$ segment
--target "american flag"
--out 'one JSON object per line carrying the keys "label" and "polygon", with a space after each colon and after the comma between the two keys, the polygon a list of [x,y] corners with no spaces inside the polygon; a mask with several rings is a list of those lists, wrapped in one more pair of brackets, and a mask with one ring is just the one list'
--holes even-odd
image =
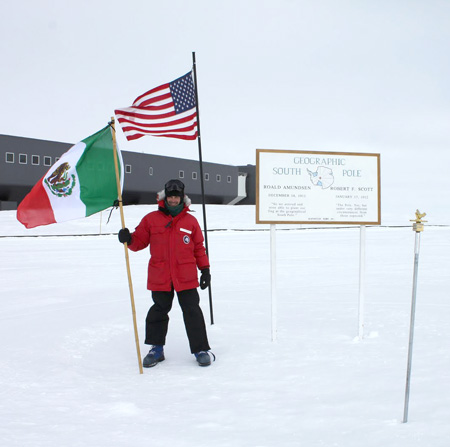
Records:
{"label": "american flag", "polygon": [[197,136],[197,117],[194,85],[191,71],[183,76],[171,82],[152,89],[135,99],[131,107],[116,109],[115,113],[127,140],[134,140],[147,135],[160,136],[190,140],[195,140]]}

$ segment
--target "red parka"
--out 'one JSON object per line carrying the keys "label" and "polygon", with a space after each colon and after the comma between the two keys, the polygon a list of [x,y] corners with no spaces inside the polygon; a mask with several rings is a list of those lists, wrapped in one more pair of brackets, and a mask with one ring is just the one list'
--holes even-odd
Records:
{"label": "red parka", "polygon": [[164,206],[164,199],[158,202],[159,209],[146,215],[132,234],[132,241],[128,246],[131,251],[139,251],[150,245],[150,258],[148,266],[148,274],[147,289],[154,291],[170,291],[173,285],[176,292],[180,291],[199,287],[197,267],[201,270],[209,267],[209,261],[203,244],[204,238],[197,219],[189,213],[189,207],[185,204],[183,209],[177,216],[173,217],[168,213]]}

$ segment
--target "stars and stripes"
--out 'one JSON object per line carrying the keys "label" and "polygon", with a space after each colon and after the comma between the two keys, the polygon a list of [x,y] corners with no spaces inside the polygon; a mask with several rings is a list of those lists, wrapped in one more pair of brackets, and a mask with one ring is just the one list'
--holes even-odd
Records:
{"label": "stars and stripes", "polygon": [[148,135],[194,140],[197,138],[197,117],[194,85],[191,71],[183,76],[171,82],[152,89],[135,99],[131,107],[116,109],[115,114],[128,141]]}

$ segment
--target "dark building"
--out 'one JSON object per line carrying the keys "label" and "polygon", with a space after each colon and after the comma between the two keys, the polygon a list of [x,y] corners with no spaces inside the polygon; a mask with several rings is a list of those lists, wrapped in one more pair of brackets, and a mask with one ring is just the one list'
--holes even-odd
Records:
{"label": "dark building", "polygon": [[[0,135],[0,210],[15,209],[20,202],[37,182],[72,144],[4,135]],[[162,189],[165,182],[171,178],[179,178],[186,186],[186,191],[193,203],[201,203],[200,165],[198,161],[141,153],[122,151],[125,172],[124,179],[123,201],[125,205],[132,204],[155,204],[156,193]],[[205,202],[211,204],[255,204],[255,166],[235,166],[203,162]]]}

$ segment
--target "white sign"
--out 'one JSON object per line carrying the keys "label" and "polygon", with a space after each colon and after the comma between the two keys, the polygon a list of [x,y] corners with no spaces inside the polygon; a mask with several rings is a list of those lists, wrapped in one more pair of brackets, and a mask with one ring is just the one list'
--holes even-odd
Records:
{"label": "white sign", "polygon": [[285,223],[306,224],[334,224],[377,225],[381,224],[380,173],[380,155],[376,154],[279,150],[258,149],[256,166],[257,176],[256,195],[256,222],[262,224],[281,224]]}

